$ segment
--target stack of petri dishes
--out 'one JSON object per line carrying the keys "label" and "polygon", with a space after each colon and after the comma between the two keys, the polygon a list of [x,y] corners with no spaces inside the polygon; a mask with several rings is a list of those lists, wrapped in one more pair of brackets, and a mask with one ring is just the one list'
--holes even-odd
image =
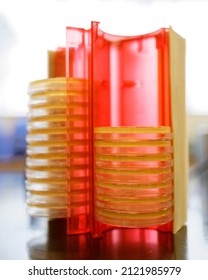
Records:
{"label": "stack of petri dishes", "polygon": [[67,209],[69,205],[74,209],[78,209],[86,203],[86,183],[82,183],[87,181],[88,171],[87,153],[88,149],[87,131],[86,92],[86,85],[84,81],[78,79],[52,78],[50,79],[35,81],[30,84],[28,92],[30,97],[29,106],[27,144],[26,173],[26,179],[27,201],[28,211],[31,216],[38,216],[52,218],[61,218],[67,216]]}
{"label": "stack of petri dishes", "polygon": [[107,224],[112,225],[132,228],[158,226],[167,223],[173,219],[173,146],[172,142],[173,136],[169,127],[98,127],[94,129],[95,175],[95,217],[97,221]]}

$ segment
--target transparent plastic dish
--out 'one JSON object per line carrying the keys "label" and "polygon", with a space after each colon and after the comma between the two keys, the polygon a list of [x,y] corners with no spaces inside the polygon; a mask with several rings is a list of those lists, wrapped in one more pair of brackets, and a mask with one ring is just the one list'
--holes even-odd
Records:
{"label": "transparent plastic dish", "polygon": [[[29,204],[52,204],[56,205],[61,204],[67,204],[67,202],[74,203],[84,202],[86,201],[86,197],[88,194],[89,193],[85,190],[77,191],[77,190],[69,192],[65,191],[66,192],[48,191],[39,191],[29,190],[31,191],[27,191],[27,200]],[[67,195],[68,193],[69,197],[68,199]]]}
{"label": "transparent plastic dish", "polygon": [[[149,146],[144,146],[138,145],[141,143],[133,143],[136,145],[122,146],[120,142],[118,143],[121,145],[114,146],[116,145],[111,145],[110,141],[108,147],[102,146],[102,142],[100,141],[95,141],[94,148],[97,156],[105,156],[111,155],[111,156],[115,155],[126,156],[124,155],[150,156],[156,157],[163,156],[167,156],[173,153],[173,146],[169,145],[170,146],[151,146],[151,142]],[[164,145],[164,140],[163,143]]]}
{"label": "transparent plastic dish", "polygon": [[155,168],[155,169],[159,168],[163,168],[172,167],[173,165],[173,161],[170,155],[169,159],[168,156],[166,161],[165,158],[165,157],[157,160],[153,158],[148,158],[150,159],[145,158],[144,161],[141,157],[139,158],[138,156],[137,160],[135,160],[129,161],[129,158],[125,161],[124,157],[123,160],[120,161],[118,157],[117,159],[119,160],[97,160],[100,158],[105,159],[102,157],[96,157],[95,166],[100,169],[104,168],[108,169],[129,170],[133,170],[148,169]]}
{"label": "transparent plastic dish", "polygon": [[172,208],[162,211],[158,212],[146,213],[124,213],[117,211],[110,211],[97,208],[95,208],[95,216],[96,220],[105,224],[107,224],[117,226],[133,228],[141,228],[148,227],[157,226],[168,223],[169,222],[173,219],[173,210]]}
{"label": "transparent plastic dish", "polygon": [[[34,146],[34,142],[35,142],[37,146],[40,142],[42,142],[48,145],[55,145],[57,144],[58,146],[60,142],[68,140],[66,139],[71,139],[69,135],[67,136],[65,130],[65,132],[57,134],[58,133],[54,134],[50,133],[51,134],[44,133],[40,133],[36,134],[28,133],[26,139],[29,144],[32,143]],[[81,132],[74,134],[70,131],[67,131],[68,135],[69,134],[73,134],[73,140],[72,140],[74,145],[78,139],[79,142],[80,140],[85,141],[89,138],[88,137],[87,133],[83,132]],[[72,143],[69,143],[70,146]]]}
{"label": "transparent plastic dish", "polygon": [[51,208],[61,206],[59,207],[65,206],[66,208],[67,202],[67,192],[58,192],[32,191],[27,191],[27,203],[31,205],[43,205],[47,206]]}
{"label": "transparent plastic dish", "polygon": [[28,155],[32,154],[36,155],[34,154],[40,154],[57,153],[62,153],[62,154],[66,153],[66,148],[67,146],[65,142],[65,145],[59,146],[45,146],[47,145],[43,146],[34,146],[28,145],[27,152]]}
{"label": "transparent plastic dish", "polygon": [[87,128],[79,127],[69,127],[71,128],[65,127],[52,127],[48,128],[38,128],[28,129],[29,135],[40,135],[45,134],[53,136],[54,134],[54,136],[58,135],[65,136],[65,140],[66,138],[66,134],[70,133],[71,134],[81,133],[82,134],[87,132]]}
{"label": "transparent plastic dish", "polygon": [[169,180],[158,183],[150,184],[144,183],[146,184],[139,184],[139,182],[132,184],[123,182],[117,183],[110,183],[96,182],[95,189],[95,191],[96,195],[109,196],[107,197],[116,198],[129,198],[131,197],[140,199],[147,198],[160,198],[168,195],[172,195],[173,193],[173,182],[171,179]]}
{"label": "transparent plastic dish", "polygon": [[[44,191],[61,192],[69,192],[68,183],[67,179],[66,178],[62,180],[49,179],[45,180],[36,179],[32,178],[33,179],[28,179],[25,184],[26,190],[35,191]],[[75,179],[72,180],[73,183],[70,187],[71,190],[82,191],[88,191],[88,189],[86,187],[86,182],[82,180],[73,180]]]}
{"label": "transparent plastic dish", "polygon": [[37,217],[41,217],[49,219],[53,219],[66,218],[67,216],[67,209],[66,207],[58,208],[44,208],[41,206],[36,206],[28,205],[27,208],[27,212],[30,216]]}
{"label": "transparent plastic dish", "polygon": [[38,178],[42,179],[41,178],[45,179],[50,178],[57,178],[55,179],[62,178],[66,178],[66,171],[58,170],[59,171],[53,170],[49,171],[48,169],[48,171],[32,170],[28,168],[26,170],[26,176],[28,179],[33,178]]}
{"label": "transparent plastic dish", "polygon": [[168,141],[173,139],[173,135],[171,131],[170,127],[165,126],[159,127],[141,127],[127,126],[129,127],[122,126],[124,127],[121,126],[117,127],[98,127],[94,128],[94,134],[95,140],[112,141],[116,142],[119,141],[127,142],[130,141],[140,141],[151,140],[156,142],[158,140],[164,140]]}
{"label": "transparent plastic dish", "polygon": [[42,96],[43,93],[47,91],[48,91],[49,87],[51,91],[61,91],[72,91],[76,92],[82,90],[80,91],[84,91],[86,89],[87,81],[83,79],[74,79],[70,78],[70,79],[59,77],[61,78],[53,78],[42,80],[38,80],[34,81],[29,84],[29,93],[30,95],[34,95],[38,92]]}
{"label": "transparent plastic dish", "polygon": [[143,213],[149,213],[162,211],[167,209],[173,207],[173,199],[171,195],[159,197],[160,198],[140,198],[128,197],[130,198],[124,197],[113,197],[100,195],[96,195],[96,206],[97,208],[109,210],[114,211],[119,211],[129,213],[136,213],[134,212]]}
{"label": "transparent plastic dish", "polygon": [[47,191],[59,193],[60,192],[67,192],[67,186],[66,179],[63,181],[54,181],[52,180],[48,182],[44,182],[38,181],[34,179],[30,180],[29,178],[27,181],[26,179],[25,186],[26,190],[31,191],[40,191],[45,192]]}

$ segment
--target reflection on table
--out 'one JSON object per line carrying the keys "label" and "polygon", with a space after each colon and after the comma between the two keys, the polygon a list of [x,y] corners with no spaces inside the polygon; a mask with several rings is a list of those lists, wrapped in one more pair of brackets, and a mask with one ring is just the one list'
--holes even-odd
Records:
{"label": "reflection on table", "polygon": [[75,259],[79,260],[84,259],[95,259],[99,260],[110,259],[118,260],[125,259],[185,259],[184,250],[181,250],[186,239],[186,226],[175,236],[171,234],[149,229],[115,229],[105,232],[103,237],[94,239],[88,234],[66,236],[66,224],[65,220],[54,220],[49,222],[48,232],[47,236],[31,240],[28,244],[29,257],[32,259]]}

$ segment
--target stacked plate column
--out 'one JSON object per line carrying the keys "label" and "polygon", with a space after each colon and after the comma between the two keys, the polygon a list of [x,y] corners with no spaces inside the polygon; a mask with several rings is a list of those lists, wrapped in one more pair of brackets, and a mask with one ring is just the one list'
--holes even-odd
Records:
{"label": "stacked plate column", "polygon": [[[37,81],[31,83],[28,91],[30,96],[29,107],[28,130],[27,140],[26,179],[27,201],[28,211],[30,215],[52,218],[58,218],[67,217],[67,209],[71,207],[79,213],[86,210],[87,205],[86,196],[87,191],[86,186],[88,170],[88,165],[86,160],[86,156],[88,148],[88,141],[86,137],[86,111],[82,108],[86,108],[85,83],[81,80],[75,79],[67,80],[64,78],[54,78],[50,79]],[[66,116],[69,109],[73,110],[73,114]],[[68,121],[74,124],[72,128],[67,125]],[[70,133],[74,135],[73,140],[69,137]],[[70,170],[71,177],[68,176]],[[73,147],[73,151],[69,147]]]}
{"label": "stacked plate column", "polygon": [[172,135],[169,127],[100,127],[94,129],[95,147],[95,216],[96,220],[105,224],[127,227],[143,227],[158,226],[167,223],[173,219],[173,156]]}

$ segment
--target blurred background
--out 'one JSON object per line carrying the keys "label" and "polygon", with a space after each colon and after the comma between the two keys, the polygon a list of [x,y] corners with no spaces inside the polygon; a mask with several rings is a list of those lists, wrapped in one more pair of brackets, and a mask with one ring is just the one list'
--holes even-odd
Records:
{"label": "blurred background", "polygon": [[47,78],[48,73],[47,64],[47,51],[65,45],[65,26],[72,26],[89,28],[91,20],[101,21],[100,28],[107,32],[116,34],[133,35],[143,34],[154,31],[162,27],[172,26],[174,30],[186,39],[187,46],[186,53],[186,85],[187,107],[188,126],[190,153],[190,163],[192,164],[206,156],[207,152],[203,141],[206,140],[208,117],[208,85],[207,80],[208,58],[208,40],[207,33],[208,19],[207,15],[208,7],[208,1],[202,0],[114,0],[75,1],[71,0],[27,1],[0,1],[0,162],[2,163],[25,154],[25,128],[28,109],[27,105],[28,99],[27,88],[30,81]]}
{"label": "blurred background", "polygon": [[[5,206],[5,212],[10,206],[2,202],[8,193],[3,193],[3,186],[13,184],[11,180],[20,180],[24,186],[24,167],[26,143],[25,139],[28,108],[28,100],[27,89],[30,81],[48,78],[48,50],[53,50],[60,46],[65,46],[65,26],[71,26],[89,28],[91,20],[100,21],[100,28],[109,33],[125,35],[137,35],[155,31],[160,28],[172,26],[174,30],[186,39],[186,98],[188,130],[190,171],[203,172],[207,168],[208,148],[208,39],[207,33],[208,23],[208,1],[204,0],[98,0],[90,1],[70,0],[4,1],[0,0],[0,195],[1,207]],[[190,193],[192,198],[201,188],[193,188]],[[193,201],[193,205],[198,207],[201,202]],[[19,195],[24,199],[24,191]]]}

